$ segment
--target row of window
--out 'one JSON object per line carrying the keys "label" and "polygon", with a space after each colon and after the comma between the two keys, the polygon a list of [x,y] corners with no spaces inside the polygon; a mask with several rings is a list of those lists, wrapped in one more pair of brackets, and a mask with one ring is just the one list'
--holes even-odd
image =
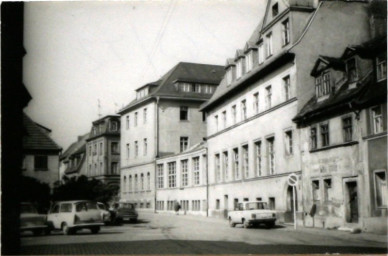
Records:
{"label": "row of window", "polygon": [[151,207],[151,203],[149,202],[144,202],[146,203],[142,202],[135,202],[134,204],[135,208],[141,208],[145,209],[143,208],[150,209]]}
{"label": "row of window", "polygon": [[[191,163],[191,169],[189,166],[189,160],[185,159],[180,161],[180,172],[179,172],[181,179],[180,178],[181,183],[180,186],[183,187],[189,186],[190,184],[195,185],[201,185],[200,178],[201,174],[200,173],[200,157],[193,157]],[[173,188],[177,187],[177,173],[176,162],[168,162],[167,165],[167,179],[168,183],[167,184],[168,188]],[[157,188],[165,188],[165,179],[164,164],[157,164]]]}
{"label": "row of window", "polygon": [[[135,111],[133,115],[133,126],[136,127],[137,127],[139,123],[138,121],[139,117],[138,118],[139,114],[140,111]],[[143,108],[142,112],[143,114],[143,124],[146,124],[147,122],[147,117],[148,113],[147,112],[147,108]],[[130,129],[130,114],[129,114],[125,116],[126,120],[126,128],[127,130]]]}
{"label": "row of window", "polygon": [[[201,200],[180,200],[179,205],[180,203],[181,208],[179,209],[182,211],[200,211],[201,209]],[[168,203],[164,204],[166,202],[161,200],[157,201],[156,202],[156,210],[158,210],[165,211],[163,210],[171,211],[175,211],[175,205],[178,203],[175,201],[169,200],[165,201]],[[202,210],[205,210],[206,200],[203,200],[202,205]],[[165,208],[165,206],[166,204],[167,208]]]}
{"label": "row of window", "polygon": [[215,88],[215,86],[207,84],[200,84],[192,83],[183,82],[179,83],[176,83],[175,85],[177,89],[178,87],[180,91],[187,92],[193,92],[198,93],[211,94],[214,92]]}
{"label": "row of window", "polygon": [[122,193],[129,193],[143,191],[147,191],[151,190],[151,177],[149,172],[148,171],[146,175],[142,173],[140,175],[136,174],[134,176],[130,175],[128,177],[128,182],[127,180],[127,176],[123,176],[122,187]]}
{"label": "row of window", "polygon": [[[100,134],[104,132],[104,124],[102,123],[97,126],[93,126],[92,131],[92,135],[97,135],[99,132]],[[110,131],[114,132],[119,131],[119,126],[117,121],[110,121],[108,122],[109,130]]]}
{"label": "row of window", "polygon": [[[259,91],[252,94],[252,113],[250,113],[250,116],[256,115],[262,110],[266,110],[272,108],[272,86],[270,85],[265,88],[265,105],[261,103]],[[217,114],[214,116],[215,120],[215,126],[217,131],[225,128],[229,125],[233,125],[237,123],[237,106],[235,103],[231,108],[230,120],[228,120],[228,115],[227,110],[222,110],[221,114]],[[283,85],[283,89],[284,101],[291,99],[291,89],[290,76],[288,75],[282,78]],[[240,121],[246,120],[248,115],[247,106],[247,100],[243,99],[240,103]]]}
{"label": "row of window", "polygon": [[[330,139],[330,122],[326,121],[328,122],[321,123],[317,125],[310,126],[310,149],[313,150],[322,147],[326,147],[331,145],[332,143]],[[382,106],[378,105],[370,108],[370,113],[371,133],[376,134],[380,133],[384,131],[384,123],[382,110]],[[350,142],[354,140],[354,129],[353,118],[351,115],[347,115],[342,118],[342,132],[343,142]],[[338,133],[338,130],[333,131]]]}
{"label": "row of window", "polygon": [[[139,156],[139,141],[134,141],[133,146],[134,144],[134,156],[135,158]],[[144,138],[143,141],[143,155],[146,156],[148,152],[148,142],[147,138]],[[131,150],[130,143],[127,143],[126,146],[126,157],[128,160],[131,156]]]}
{"label": "row of window", "polygon": [[111,162],[109,171],[108,173],[104,173],[104,166],[103,162],[100,162],[99,165],[97,163],[91,164],[89,164],[88,168],[88,172],[90,176],[102,175],[107,174],[114,175],[118,175],[119,173],[119,163],[117,162]]}
{"label": "row of window", "polygon": [[[97,155],[97,152],[99,155],[103,155],[103,142],[98,143],[96,142],[92,144],[94,145],[89,145],[88,152],[90,157],[92,155]],[[110,149],[110,153],[113,154],[119,154],[119,142],[111,142],[110,145],[111,145]],[[97,144],[98,146],[98,151],[97,148]]]}
{"label": "row of window", "polygon": [[[232,66],[228,67],[226,73],[227,84],[231,84],[235,79],[239,79],[246,73],[253,69],[253,68],[257,63],[260,65],[264,63],[264,59],[272,56],[274,52],[273,47],[273,36],[272,32],[268,32],[265,36],[265,40],[257,45],[257,47],[250,48],[246,54],[247,55],[240,55],[236,60],[236,69]],[[282,29],[282,46],[284,47],[290,43],[290,25],[288,17],[281,23]],[[265,52],[263,51],[265,46]]]}

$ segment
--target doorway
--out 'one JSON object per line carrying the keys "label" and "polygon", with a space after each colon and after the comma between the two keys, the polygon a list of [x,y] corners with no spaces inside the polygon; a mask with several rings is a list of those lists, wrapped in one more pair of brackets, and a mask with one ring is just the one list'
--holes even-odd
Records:
{"label": "doorway", "polygon": [[[293,188],[292,186],[288,186],[287,190],[287,194],[286,198],[287,202],[287,210],[285,213],[285,222],[289,223],[293,223],[294,221],[294,208],[293,199],[294,201],[293,192]],[[297,195],[297,191],[295,191],[295,204],[296,212],[298,209],[298,204]]]}
{"label": "doorway", "polygon": [[229,210],[228,201],[228,195],[224,195],[224,218],[227,218],[228,216],[228,208]]}
{"label": "doorway", "polygon": [[357,181],[353,180],[351,181],[346,181],[345,184],[345,196],[346,208],[345,206],[346,212],[346,222],[351,223],[358,223],[359,213],[359,209],[358,190]]}

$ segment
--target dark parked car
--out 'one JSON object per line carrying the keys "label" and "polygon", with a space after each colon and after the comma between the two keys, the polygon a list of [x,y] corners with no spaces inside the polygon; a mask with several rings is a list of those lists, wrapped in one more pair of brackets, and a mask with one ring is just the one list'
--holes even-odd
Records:
{"label": "dark parked car", "polygon": [[110,210],[111,216],[111,222],[114,224],[120,224],[126,221],[135,222],[137,222],[138,216],[138,214],[135,208],[135,205],[131,203],[122,203],[118,204],[115,204],[115,208]]}

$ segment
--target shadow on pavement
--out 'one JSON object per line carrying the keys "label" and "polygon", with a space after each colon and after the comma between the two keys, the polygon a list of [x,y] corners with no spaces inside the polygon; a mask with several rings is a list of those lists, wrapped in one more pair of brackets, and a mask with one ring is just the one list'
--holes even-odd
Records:
{"label": "shadow on pavement", "polygon": [[68,244],[57,244],[45,245],[25,246],[21,247],[20,254],[29,255],[39,255],[48,254],[52,255],[87,254],[325,254],[329,253],[366,254],[387,254],[387,248],[344,246],[325,246],[303,245],[276,244],[270,245],[253,245],[240,242],[208,241],[176,240],[150,240],[146,241],[105,242],[90,243]]}

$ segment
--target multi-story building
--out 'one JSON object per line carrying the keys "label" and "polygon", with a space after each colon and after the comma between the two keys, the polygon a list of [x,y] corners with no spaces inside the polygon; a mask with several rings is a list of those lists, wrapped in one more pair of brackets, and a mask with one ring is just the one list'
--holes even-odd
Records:
{"label": "multi-story building", "polygon": [[61,156],[60,159],[60,174],[61,180],[65,176],[68,178],[81,176],[82,175],[87,176],[86,151],[86,141],[89,137],[89,133],[84,135],[78,136],[77,141],[71,144]]}
{"label": "multi-story building", "polygon": [[181,152],[196,144],[200,143],[206,136],[206,127],[205,118],[199,110],[199,106],[211,97],[224,74],[224,70],[221,66],[180,62],[157,81],[144,85],[136,90],[136,98],[119,112],[121,119],[121,199],[134,202],[139,208],[148,210],[155,209],[155,186],[156,158]]}
{"label": "multi-story building", "polygon": [[44,183],[47,183],[52,189],[56,181],[59,181],[59,156],[62,150],[52,139],[49,135],[51,130],[35,122],[25,114],[23,114],[23,126],[26,132],[23,138],[23,155],[22,174],[26,176],[32,177]]}
{"label": "multi-story building", "polygon": [[315,79],[315,83],[309,85],[315,89],[316,93],[301,110],[294,119],[300,128],[301,148],[303,154],[302,161],[304,209],[315,208],[317,212],[312,217],[306,216],[305,222],[306,226],[326,227],[345,226],[361,228],[368,231],[387,233],[387,205],[388,199],[387,174],[387,55],[386,26],[384,34],[360,45],[349,46],[339,58],[320,56],[317,60],[311,74]]}
{"label": "multi-story building", "polygon": [[91,131],[89,137],[86,141],[86,149],[87,177],[99,180],[105,183],[119,186],[120,173],[119,169],[120,163],[120,117],[117,115],[108,115],[93,122]]}
{"label": "multi-story building", "polygon": [[156,210],[159,212],[163,212],[174,211],[174,207],[175,203],[179,203],[181,207],[181,211],[190,214],[207,216],[207,206],[208,198],[207,194],[208,190],[207,183],[207,159],[206,150],[207,152],[206,142],[202,142],[181,153],[169,156],[158,158],[156,161],[157,170],[156,171]]}
{"label": "multi-story building", "polygon": [[[311,64],[321,54],[332,56],[338,55],[349,42],[359,43],[369,38],[367,3],[358,1],[319,1],[306,0],[274,1],[268,0],[264,18],[242,50],[237,50],[234,59],[228,59],[226,63],[226,75],[211,99],[200,108],[207,113],[208,132],[209,207],[210,216],[226,216],[227,211],[232,210],[237,202],[243,201],[260,200],[267,201],[270,207],[278,212],[280,221],[293,222],[293,189],[287,182],[287,175],[294,173],[301,177],[301,153],[299,149],[299,137],[292,119],[314,93],[314,89],[305,84],[313,80],[309,75]],[[296,208],[298,221],[302,223],[304,212],[302,201],[302,187],[300,183],[296,188]]]}

